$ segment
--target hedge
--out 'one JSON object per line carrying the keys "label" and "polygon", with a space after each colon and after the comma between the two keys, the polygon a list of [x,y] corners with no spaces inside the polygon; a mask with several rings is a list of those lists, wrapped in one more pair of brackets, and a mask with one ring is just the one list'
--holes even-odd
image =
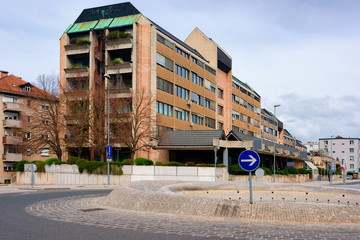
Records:
{"label": "hedge", "polygon": [[124,165],[134,165],[134,160],[130,159],[124,159],[121,163]]}
{"label": "hedge", "polygon": [[145,158],[136,158],[134,162],[136,166],[137,165],[146,165],[144,166],[154,165],[153,161]]}
{"label": "hedge", "polygon": [[63,162],[57,158],[50,158],[46,160],[45,159],[45,164],[51,166],[53,164],[58,165],[62,164],[66,164],[66,162]]}

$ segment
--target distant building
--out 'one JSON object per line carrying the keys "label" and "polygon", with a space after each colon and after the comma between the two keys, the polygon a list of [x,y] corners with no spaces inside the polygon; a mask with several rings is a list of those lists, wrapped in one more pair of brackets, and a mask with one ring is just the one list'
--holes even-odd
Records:
{"label": "distant building", "polygon": [[360,160],[359,156],[360,144],[360,138],[345,138],[338,136],[334,138],[319,138],[319,148],[320,152],[325,154],[334,159],[338,159],[340,162],[342,167],[348,172],[359,172],[359,168],[360,166],[359,162]]}
{"label": "distant building", "polygon": [[319,150],[319,144],[316,142],[308,142],[304,144],[306,146],[307,150],[307,152],[318,152]]}
{"label": "distant building", "polygon": [[40,99],[44,91],[25,81],[20,78],[13,75],[8,75],[8,72],[4,71],[0,71],[0,97],[1,101],[0,106],[0,128],[0,135],[3,137],[0,145],[0,151],[2,154],[2,159],[0,162],[0,183],[10,183],[12,178],[15,174],[14,163],[24,160],[30,161],[39,160],[45,160],[51,157],[56,157],[47,146],[38,151],[28,148],[25,149],[23,144],[24,139],[34,137],[35,132],[25,132],[25,125],[30,124],[35,120],[33,114],[35,106],[39,106],[41,111],[42,104]]}
{"label": "distant building", "polygon": [[279,136],[283,136],[283,123],[277,118],[269,111],[265,109],[261,109],[261,137],[264,139],[271,140],[269,141],[274,141],[274,134],[275,136],[275,141],[278,143],[282,143],[282,141]]}

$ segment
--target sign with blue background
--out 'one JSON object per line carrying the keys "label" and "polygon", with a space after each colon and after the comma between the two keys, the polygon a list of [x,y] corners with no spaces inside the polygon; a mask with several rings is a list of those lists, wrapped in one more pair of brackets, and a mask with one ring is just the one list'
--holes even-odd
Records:
{"label": "sign with blue background", "polygon": [[243,170],[251,172],[252,171],[259,167],[260,162],[260,158],[258,154],[255,151],[251,150],[244,150],[240,155],[238,161],[240,166]]}

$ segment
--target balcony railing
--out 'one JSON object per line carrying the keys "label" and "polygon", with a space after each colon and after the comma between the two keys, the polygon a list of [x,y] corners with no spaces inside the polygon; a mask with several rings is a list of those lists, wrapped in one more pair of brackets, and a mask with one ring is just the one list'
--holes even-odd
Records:
{"label": "balcony railing", "polygon": [[4,136],[3,139],[3,144],[14,145],[21,145],[22,143],[22,137],[18,136]]}
{"label": "balcony railing", "polygon": [[66,54],[68,55],[72,55],[88,53],[90,52],[90,45],[88,44],[68,44],[70,45],[65,45]]}
{"label": "balcony railing", "polygon": [[115,87],[111,88],[110,86],[110,98],[127,98],[131,97],[132,88],[119,88]]}
{"label": "balcony railing", "polygon": [[110,50],[125,49],[132,48],[132,44],[133,42],[132,38],[121,38],[117,39],[111,40],[106,40],[105,47],[106,45],[106,50]]}
{"label": "balcony railing", "polygon": [[18,120],[3,120],[3,127],[8,128],[21,128],[22,126],[22,121]]}
{"label": "balcony railing", "polygon": [[64,69],[65,73],[65,77],[68,78],[76,78],[85,77],[89,77],[89,71],[88,67],[77,67],[75,68],[68,68]]}
{"label": "balcony railing", "polygon": [[6,111],[12,111],[21,112],[23,108],[23,105],[19,103],[5,102],[4,101],[4,106],[3,110]]}
{"label": "balcony railing", "polygon": [[2,155],[3,161],[14,162],[18,162],[22,161],[22,154],[20,153],[7,153]]}
{"label": "balcony railing", "polygon": [[128,62],[127,62],[126,63],[110,65],[106,65],[106,74],[112,75],[113,74],[118,74],[131,73],[132,71],[132,63]]}

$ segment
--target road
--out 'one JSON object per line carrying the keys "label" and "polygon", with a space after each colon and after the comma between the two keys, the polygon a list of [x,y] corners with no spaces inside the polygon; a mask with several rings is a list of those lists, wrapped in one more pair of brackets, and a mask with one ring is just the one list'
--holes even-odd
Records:
{"label": "road", "polygon": [[0,240],[30,240],[49,239],[53,240],[60,239],[84,239],[88,240],[119,239],[148,239],[146,240],[157,239],[202,239],[197,237],[173,235],[161,234],[147,232],[122,229],[113,229],[90,226],[67,222],[53,221],[37,217],[27,214],[24,210],[25,207],[36,202],[55,198],[59,198],[73,196],[93,194],[107,194],[112,190],[63,190],[52,191],[48,190],[46,191],[36,191],[5,194],[0,194],[0,206],[1,210],[0,221]]}

